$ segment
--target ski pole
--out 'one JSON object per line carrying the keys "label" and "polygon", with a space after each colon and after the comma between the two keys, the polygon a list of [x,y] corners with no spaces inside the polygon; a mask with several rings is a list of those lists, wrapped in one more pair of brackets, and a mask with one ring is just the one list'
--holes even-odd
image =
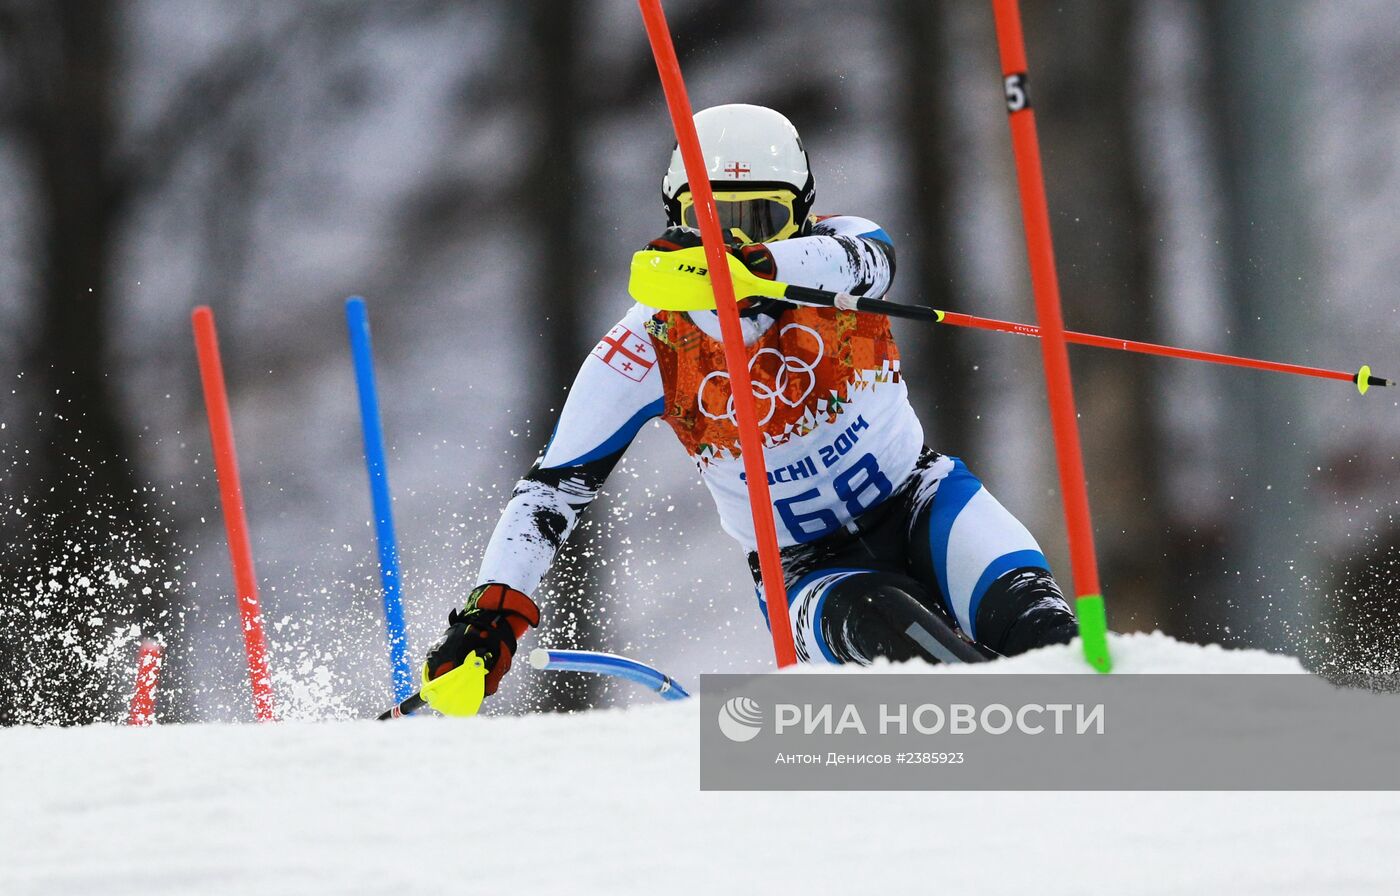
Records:
{"label": "ski pole", "polygon": [[[1387,387],[1396,386],[1396,381],[1372,375],[1370,365],[1362,365],[1356,373],[1284,362],[1271,361],[1104,336],[1073,331],[1064,331],[1067,341],[1078,344],[1150,355],[1349,382],[1354,383],[1363,396],[1371,386]],[[877,312],[892,316],[931,320],[948,325],[1024,335],[1039,338],[1041,334],[1039,328],[1032,325],[922,307],[901,305],[897,303],[883,303],[896,310],[881,310]],[[877,310],[866,305],[874,300],[858,299],[857,310]],[[919,312],[910,315],[910,309]]]}
{"label": "ski pole", "polygon": [[379,715],[376,720],[397,719],[412,713],[426,705],[426,701],[421,696],[420,692],[416,691],[407,697]]}
{"label": "ski pole", "polygon": [[537,670],[551,669],[589,672],[625,679],[645,686],[666,700],[681,700],[690,696],[679,683],[654,668],[639,662],[611,654],[593,651],[567,650],[553,650],[537,648],[530,653],[530,665]]}
{"label": "ski pole", "polygon": [[[1103,348],[1252,369],[1352,382],[1363,396],[1371,386],[1389,387],[1397,385],[1395,381],[1374,376],[1369,365],[1362,365],[1356,373],[1283,362],[1278,362],[1103,336],[1066,330],[1065,337],[1069,342]],[[937,322],[951,325],[1039,337],[1041,332],[1034,326],[953,312],[936,311]]]}
{"label": "ski pole", "polygon": [[[537,648],[530,653],[530,665],[537,670],[580,671],[620,678],[643,685],[666,700],[687,699],[690,695],[678,682],[651,666],[623,657],[603,652],[579,650],[552,650]],[[378,716],[378,720],[396,719],[410,714],[427,704],[419,692],[415,692]]]}
{"label": "ski pole", "polygon": [[[840,293],[765,280],[752,275],[736,258],[729,265],[741,295],[775,298],[799,304],[838,308],[962,327],[1040,337],[1042,332],[1038,326]],[[708,275],[703,259],[692,249],[666,253],[645,250],[634,255],[629,291],[640,303],[664,310],[703,310],[706,297],[712,305],[714,298],[702,290]],[[1067,342],[1129,352],[1350,382],[1364,395],[1371,386],[1390,387],[1398,382],[1373,375],[1369,365],[1363,365],[1356,373],[1210,352],[1065,330]]]}

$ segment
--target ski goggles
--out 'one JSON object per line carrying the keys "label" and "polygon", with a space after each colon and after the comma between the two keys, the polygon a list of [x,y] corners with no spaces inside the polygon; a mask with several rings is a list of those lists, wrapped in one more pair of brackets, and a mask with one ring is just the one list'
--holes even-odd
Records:
{"label": "ski goggles", "polygon": [[[714,191],[714,196],[722,231],[728,236],[736,236],[746,244],[760,243],[788,238],[797,231],[800,223],[795,220],[793,193],[785,190],[770,191]],[[692,194],[688,191],[679,195],[682,222],[689,227],[700,228]]]}

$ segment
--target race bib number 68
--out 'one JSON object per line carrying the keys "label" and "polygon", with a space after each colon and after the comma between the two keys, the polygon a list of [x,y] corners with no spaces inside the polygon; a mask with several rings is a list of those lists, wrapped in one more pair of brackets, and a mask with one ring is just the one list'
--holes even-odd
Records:
{"label": "race bib number 68", "polygon": [[838,503],[843,504],[850,517],[854,518],[889,497],[893,492],[893,485],[885,474],[880,471],[874,454],[866,453],[831,481],[830,492],[825,488],[812,488],[793,496],[776,501],[774,505],[781,521],[796,542],[804,543],[816,540],[841,528],[843,524],[831,506]]}

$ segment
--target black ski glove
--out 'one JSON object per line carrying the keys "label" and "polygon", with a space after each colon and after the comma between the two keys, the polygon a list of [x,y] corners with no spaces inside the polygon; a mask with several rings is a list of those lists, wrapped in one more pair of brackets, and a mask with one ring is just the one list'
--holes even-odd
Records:
{"label": "black ski glove", "polygon": [[702,245],[701,235],[698,229],[680,225],[669,226],[659,237],[648,242],[644,249],[658,251],[675,251],[697,247]]}
{"label": "black ski glove", "polygon": [[[754,275],[770,281],[775,280],[777,275],[776,263],[769,248],[764,243],[746,244],[732,236],[726,240],[728,252],[736,258]],[[654,251],[675,251],[702,246],[701,234],[697,229],[685,226],[676,225],[667,228],[661,236],[650,241],[645,248]],[[750,297],[746,299],[740,296],[741,315],[751,317],[760,314],[768,314],[775,317],[793,306],[776,299]]]}
{"label": "black ski glove", "polygon": [[[772,255],[767,246],[761,243],[745,244],[731,235],[726,241],[728,251],[757,276],[769,280],[776,280],[776,265]],[[644,248],[655,251],[675,251],[702,246],[701,234],[697,229],[686,226],[676,225],[667,228],[662,235],[650,241]]]}
{"label": "black ski glove", "polygon": [[502,678],[509,669],[519,639],[529,627],[538,626],[540,619],[538,608],[530,598],[521,592],[499,583],[489,583],[476,588],[470,595],[463,609],[451,611],[446,632],[430,649],[427,655],[427,676],[430,680],[445,674],[463,663],[470,652],[474,651],[486,663],[485,695],[496,693]]}
{"label": "black ski glove", "polygon": [[776,263],[769,248],[762,242],[752,244],[730,244],[729,253],[739,259],[750,272],[760,278],[771,281],[776,280],[777,272]]}

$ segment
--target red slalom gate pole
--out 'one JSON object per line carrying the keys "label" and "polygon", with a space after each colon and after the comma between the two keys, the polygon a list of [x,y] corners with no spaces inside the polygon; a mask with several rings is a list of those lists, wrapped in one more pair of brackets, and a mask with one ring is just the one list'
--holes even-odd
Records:
{"label": "red slalom gate pole", "polygon": [[1018,0],[992,0],[1029,260],[1030,273],[1040,329],[1042,353],[1070,551],[1082,645],[1087,662],[1101,673],[1110,671],[1105,608],[1101,594],[1061,304],[1036,125],[1027,90],[1027,62]]}
{"label": "red slalom gate pole", "polygon": [[144,640],[140,647],[134,692],[130,702],[128,721],[129,726],[143,726],[155,724],[155,695],[162,663],[163,649],[159,643],[152,640]]}
{"label": "red slalom gate pole", "polygon": [[208,306],[199,306],[192,314],[195,341],[225,524],[244,639],[256,718],[260,721],[275,721],[274,704],[263,623],[238,467],[231,420],[213,313]]}
{"label": "red slalom gate pole", "polygon": [[734,290],[727,263],[727,253],[684,81],[660,0],[638,0],[657,67],[697,212],[723,339],[727,369],[732,386],[742,456],[750,500],[762,580],[776,660],[779,668],[797,663],[761,439],[752,398],[752,387]]}

